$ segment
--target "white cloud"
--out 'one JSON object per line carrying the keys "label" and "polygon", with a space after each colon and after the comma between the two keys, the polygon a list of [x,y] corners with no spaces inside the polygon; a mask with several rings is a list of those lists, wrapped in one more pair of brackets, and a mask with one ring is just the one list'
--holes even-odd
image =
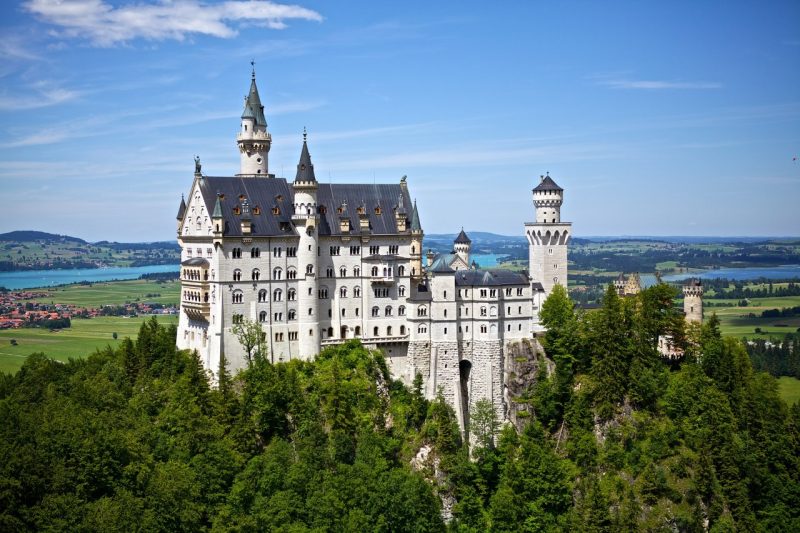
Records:
{"label": "white cloud", "polygon": [[598,84],[616,89],[660,90],[669,89],[697,90],[712,89],[718,89],[722,87],[722,84],[715,82],[677,82],[671,81],[647,80],[611,79],[613,80],[600,80]]}
{"label": "white cloud", "polygon": [[48,82],[38,82],[33,87],[31,93],[23,96],[0,93],[0,111],[10,111],[35,109],[60,104],[74,99],[80,96],[81,92],[54,86]]}
{"label": "white cloud", "polygon": [[151,40],[182,40],[193,33],[221,38],[230,38],[237,35],[237,29],[230,22],[259,25],[274,29],[286,28],[286,21],[292,19],[322,21],[322,16],[315,11],[296,5],[288,5],[258,0],[231,0],[216,4],[211,4],[195,0],[158,0],[154,3],[142,3],[115,7],[101,0],[29,0],[23,4],[25,9],[49,23],[61,27],[63,36],[85,38],[100,46],[111,46],[140,38]]}

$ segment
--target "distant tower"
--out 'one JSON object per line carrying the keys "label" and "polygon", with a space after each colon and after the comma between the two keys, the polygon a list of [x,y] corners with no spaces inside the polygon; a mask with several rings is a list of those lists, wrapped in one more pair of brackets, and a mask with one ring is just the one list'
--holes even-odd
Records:
{"label": "distant tower", "polygon": [[253,69],[249,94],[245,97],[244,108],[241,118],[241,129],[237,136],[237,143],[239,148],[241,161],[239,176],[255,177],[259,176],[268,177],[268,155],[271,144],[271,136],[267,131],[267,124],[264,113],[264,107],[261,103],[255,80],[255,73]]}
{"label": "distant tower", "polygon": [[298,318],[299,358],[307,360],[318,354],[320,345],[319,322],[317,300],[318,285],[317,280],[318,270],[317,259],[319,219],[317,213],[317,196],[318,186],[307,145],[306,135],[304,131],[302,150],[293,186],[294,190],[294,212],[292,220],[300,236],[297,249],[298,267]]}
{"label": "distant tower", "polygon": [[693,322],[702,323],[703,317],[703,287],[700,279],[694,278],[688,281],[683,287],[684,303],[684,308],[685,318],[687,322]]}
{"label": "distant tower", "polygon": [[471,247],[471,241],[467,235],[464,231],[463,226],[460,232],[454,241],[454,250],[457,255],[462,258],[465,264],[470,265],[469,258]]}
{"label": "distant tower", "polygon": [[526,237],[529,243],[529,273],[533,281],[541,283],[544,290],[544,299],[549,295],[553,287],[557,284],[567,287],[567,251],[569,240],[571,236],[571,223],[560,221],[560,210],[563,200],[563,191],[549,175],[541,177],[541,181],[533,190],[533,199],[536,215],[536,222],[525,224]]}
{"label": "distant tower", "polygon": [[410,228],[411,236],[411,252],[410,257],[411,273],[412,277],[420,277],[422,274],[422,249],[424,233],[421,227],[417,205],[415,199],[412,212]]}

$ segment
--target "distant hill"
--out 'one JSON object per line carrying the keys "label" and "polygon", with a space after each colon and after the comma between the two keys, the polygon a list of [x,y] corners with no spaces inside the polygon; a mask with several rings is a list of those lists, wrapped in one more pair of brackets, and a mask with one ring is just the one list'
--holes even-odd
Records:
{"label": "distant hill", "polygon": [[60,235],[39,231],[24,230],[20,231],[13,231],[1,234],[0,235],[0,242],[6,242],[10,241],[21,242],[32,242],[41,241],[57,243],[58,242],[70,242],[82,244],[87,244],[87,242],[79,238],[64,235]]}

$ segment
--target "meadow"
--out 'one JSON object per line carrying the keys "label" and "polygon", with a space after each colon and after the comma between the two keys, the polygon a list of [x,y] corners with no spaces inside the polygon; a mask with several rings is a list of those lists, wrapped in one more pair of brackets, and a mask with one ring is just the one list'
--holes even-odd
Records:
{"label": "meadow", "polygon": [[[707,319],[713,312],[720,318],[722,335],[752,338],[782,338],[788,333],[796,333],[800,325],[800,317],[760,318],[761,311],[791,307],[800,306],[800,296],[784,297],[751,298],[747,307],[705,307],[705,315]],[[738,300],[729,300],[715,299],[706,301],[706,303],[738,303]],[[761,333],[756,333],[754,328],[760,328]],[[752,313],[757,317],[748,317]]]}
{"label": "meadow", "polygon": [[[104,348],[108,345],[115,347],[126,337],[135,339],[143,321],[148,320],[151,316],[140,316],[132,318],[116,317],[99,317],[88,319],[73,319],[71,328],[55,331],[43,328],[27,328],[0,330],[0,372],[14,373],[21,367],[28,355],[41,351],[55,360],[66,361],[70,358],[80,358],[88,356],[96,350]],[[177,324],[178,319],[177,315],[159,315],[159,322],[166,325]],[[10,344],[12,339],[16,340],[17,345]],[[113,333],[117,333],[117,340],[113,338]]]}
{"label": "meadow", "polygon": [[142,302],[178,305],[180,292],[180,282],[173,281],[127,280],[129,281],[100,282],[83,285],[77,284],[45,289],[31,289],[36,292],[44,292],[46,296],[34,299],[34,301],[49,303],[70,304],[85,307],[99,307],[105,305],[118,305],[133,302]]}
{"label": "meadow", "polygon": [[779,392],[781,396],[788,405],[791,405],[800,401],[800,379],[787,376],[783,376],[778,379]]}

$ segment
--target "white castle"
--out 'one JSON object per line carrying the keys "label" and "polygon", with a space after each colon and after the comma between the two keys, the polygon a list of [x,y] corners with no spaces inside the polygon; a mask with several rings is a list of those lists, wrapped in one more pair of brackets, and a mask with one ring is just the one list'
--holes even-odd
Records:
{"label": "white castle", "polygon": [[245,318],[260,323],[272,362],[314,358],[323,347],[354,339],[383,352],[394,376],[409,384],[420,373],[429,399],[441,392],[456,410],[462,429],[467,427],[470,408],[483,398],[491,400],[500,421],[508,417],[507,368],[512,346],[526,342],[541,330],[537,317],[542,303],[555,284],[567,285],[567,251],[572,225],[559,219],[564,191],[547,175],[533,190],[536,221],[524,224],[529,247],[529,272],[479,268],[470,261],[471,241],[463,231],[455,239],[453,253],[427,256],[427,266],[423,265],[423,231],[416,202],[412,202],[405,177],[393,184],[325,184],[316,180],[305,133],[294,182],[269,174],[268,159],[271,139],[253,74],[237,138],[241,159],[240,173],[232,177],[203,176],[198,159],[188,199],[180,201],[177,230],[181,254],[182,299],[177,341],[179,348],[197,350],[206,368],[216,373],[222,352],[231,371],[247,366],[246,352],[230,328]]}

